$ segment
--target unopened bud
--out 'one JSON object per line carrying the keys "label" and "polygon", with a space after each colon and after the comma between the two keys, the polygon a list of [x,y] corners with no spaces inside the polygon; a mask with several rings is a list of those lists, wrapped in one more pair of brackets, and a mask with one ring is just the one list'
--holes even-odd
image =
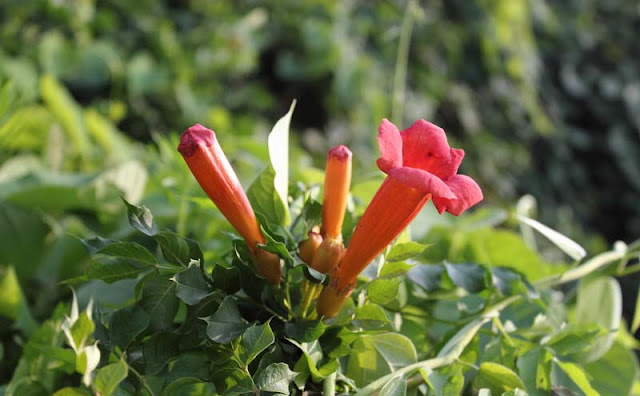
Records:
{"label": "unopened bud", "polygon": [[336,316],[340,311],[351,294],[353,290],[353,285],[349,285],[341,290],[337,289],[337,282],[332,282],[324,288],[317,302],[316,309],[318,315],[330,318]]}
{"label": "unopened bud", "polygon": [[317,271],[325,274],[331,272],[339,263],[346,251],[342,242],[338,239],[325,238],[320,245],[314,255],[311,265],[312,268]]}
{"label": "unopened bud", "polygon": [[308,234],[308,238],[303,241],[299,244],[299,255],[302,260],[310,266],[317,251],[319,246],[322,244],[323,240],[322,236],[318,233],[311,230]]}
{"label": "unopened bud", "polygon": [[282,267],[280,257],[275,254],[259,248],[256,248],[252,253],[253,260],[258,273],[264,277],[268,282],[274,285],[278,285],[280,283],[282,272]]}

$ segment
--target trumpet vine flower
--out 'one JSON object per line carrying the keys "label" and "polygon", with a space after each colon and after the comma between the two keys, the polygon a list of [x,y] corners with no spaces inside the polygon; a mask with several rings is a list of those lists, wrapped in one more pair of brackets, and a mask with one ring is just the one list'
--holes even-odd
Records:
{"label": "trumpet vine flower", "polygon": [[279,284],[281,277],[281,264],[278,256],[259,248],[258,244],[265,244],[265,239],[259,227],[255,214],[243,189],[234,171],[221,148],[213,131],[204,127],[200,124],[196,124],[185,131],[181,137],[178,149],[199,184],[229,222],[245,240],[257,271],[272,284]]}
{"label": "trumpet vine flower", "polygon": [[474,180],[467,176],[456,174],[464,155],[464,150],[450,148],[444,130],[424,120],[418,120],[410,127],[400,132],[394,124],[385,119],[379,127],[378,142],[380,147],[381,155],[377,162],[378,166],[387,176],[364,213],[353,233],[347,250],[337,268],[332,271],[330,284],[323,291],[318,301],[317,310],[320,315],[331,317],[337,314],[353,289],[359,273],[385,249],[411,222],[429,200],[433,199],[435,206],[440,213],[447,211],[455,215],[459,215],[470,207],[481,201],[483,197],[481,190]]}

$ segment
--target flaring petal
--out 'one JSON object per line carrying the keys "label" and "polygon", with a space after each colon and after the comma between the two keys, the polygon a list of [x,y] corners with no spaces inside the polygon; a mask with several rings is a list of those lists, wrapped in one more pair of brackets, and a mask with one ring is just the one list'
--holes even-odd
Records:
{"label": "flaring petal", "polygon": [[403,163],[403,140],[397,127],[385,118],[379,126],[379,133],[377,138],[381,154],[381,156],[377,161],[378,168],[387,174],[391,169],[401,167]]}
{"label": "flaring petal", "polygon": [[422,169],[439,177],[445,180],[455,174],[464,156],[464,151],[457,149],[451,149],[448,143],[444,130],[436,125],[422,119],[416,121],[413,125],[401,132],[403,142],[402,146],[403,166]]}
{"label": "flaring petal", "polygon": [[456,195],[448,185],[440,178],[432,174],[421,169],[403,167],[391,170],[388,177],[392,177],[405,185],[418,190],[425,194],[431,194],[434,199],[439,198],[449,200],[456,200]]}
{"label": "flaring petal", "polygon": [[442,197],[436,197],[434,194],[433,201],[439,213],[443,213],[445,211],[457,216],[464,212],[465,210],[481,201],[484,198],[481,190],[477,183],[471,178],[465,175],[454,175],[446,181],[446,184],[455,195],[455,199],[449,199]]}

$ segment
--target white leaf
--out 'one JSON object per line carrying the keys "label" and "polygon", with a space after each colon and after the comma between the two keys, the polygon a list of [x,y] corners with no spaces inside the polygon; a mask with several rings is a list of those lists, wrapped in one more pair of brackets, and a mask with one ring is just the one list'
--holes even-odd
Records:
{"label": "white leaf", "polygon": [[517,220],[533,228],[548,239],[569,256],[575,260],[579,261],[586,256],[587,253],[583,247],[571,239],[537,221],[527,217],[519,215]]}

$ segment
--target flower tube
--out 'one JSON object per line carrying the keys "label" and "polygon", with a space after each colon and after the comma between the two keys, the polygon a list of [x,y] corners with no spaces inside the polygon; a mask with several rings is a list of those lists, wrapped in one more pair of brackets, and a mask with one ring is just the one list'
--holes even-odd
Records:
{"label": "flower tube", "polygon": [[322,273],[328,273],[334,269],[344,254],[345,250],[342,240],[342,228],[351,181],[352,167],[352,152],[345,146],[341,145],[333,148],[328,151],[325,174],[323,198],[322,223],[321,234],[323,238],[310,264],[312,268]]}
{"label": "flower tube", "polygon": [[204,127],[200,124],[196,124],[185,131],[181,137],[178,149],[199,184],[229,222],[247,242],[248,248],[258,272],[273,284],[279,284],[281,277],[281,266],[279,256],[261,249],[256,245],[265,243],[265,239],[260,230],[255,214],[237,177],[220,146],[213,131]]}
{"label": "flower tube", "polygon": [[483,199],[482,193],[477,183],[467,176],[456,174],[461,161],[464,156],[464,150],[449,148],[444,130],[424,120],[418,120],[409,128],[401,132],[391,123],[385,119],[380,126],[378,138],[381,152],[381,156],[377,163],[380,169],[388,175],[365,211],[354,231],[347,250],[337,268],[332,271],[330,284],[323,291],[318,301],[317,310],[320,315],[331,317],[337,314],[350,294],[360,272],[394,240],[408,225],[431,198],[440,214],[445,211],[458,215]]}

